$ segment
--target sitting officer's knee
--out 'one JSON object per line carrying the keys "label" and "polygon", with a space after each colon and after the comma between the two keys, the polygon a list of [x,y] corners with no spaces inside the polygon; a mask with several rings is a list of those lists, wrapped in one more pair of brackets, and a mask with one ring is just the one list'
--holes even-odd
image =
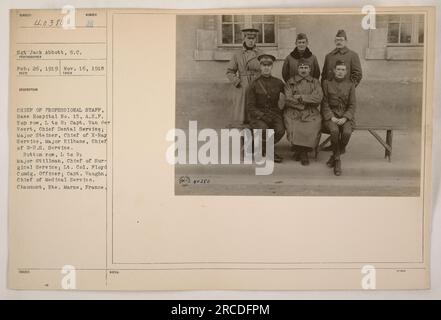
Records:
{"label": "sitting officer's knee", "polygon": [[329,128],[329,131],[331,135],[339,135],[340,132],[339,131],[338,127],[333,127]]}
{"label": "sitting officer's knee", "polygon": [[250,127],[253,129],[260,129],[264,130],[269,128],[268,127],[267,123],[262,120],[255,120],[250,123]]}
{"label": "sitting officer's knee", "polygon": [[342,132],[342,136],[349,137],[351,136],[352,132],[352,128],[344,128],[344,130]]}

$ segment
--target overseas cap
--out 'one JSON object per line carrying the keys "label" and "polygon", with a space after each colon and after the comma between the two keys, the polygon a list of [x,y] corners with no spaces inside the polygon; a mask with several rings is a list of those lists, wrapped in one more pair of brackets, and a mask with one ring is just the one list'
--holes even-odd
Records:
{"label": "overseas cap", "polygon": [[337,31],[336,37],[344,37],[345,39],[346,40],[347,40],[347,36],[345,30],[341,29]]}
{"label": "overseas cap", "polygon": [[308,41],[307,35],[304,33],[299,33],[298,35],[297,33],[296,41],[298,40],[302,40],[304,39]]}

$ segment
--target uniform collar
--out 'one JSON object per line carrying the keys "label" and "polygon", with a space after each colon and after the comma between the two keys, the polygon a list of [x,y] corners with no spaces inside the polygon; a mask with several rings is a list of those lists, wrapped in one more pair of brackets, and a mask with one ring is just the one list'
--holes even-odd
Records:
{"label": "uniform collar", "polygon": [[340,49],[338,48],[336,48],[331,52],[334,54],[338,53],[339,52],[343,54],[347,53],[349,50],[346,46]]}
{"label": "uniform collar", "polygon": [[245,43],[243,43],[242,48],[243,51],[246,51],[251,50],[257,52],[257,47],[255,44],[253,48],[251,48],[251,49],[245,46]]}
{"label": "uniform collar", "polygon": [[303,80],[305,80],[312,83],[313,79],[311,75],[309,75],[305,77],[304,77],[299,74],[297,74],[295,75],[293,80],[298,83],[299,82]]}
{"label": "uniform collar", "polygon": [[334,75],[333,78],[333,80],[338,83],[341,83],[346,81],[346,78],[341,79],[337,79]]}
{"label": "uniform collar", "polygon": [[301,54],[297,47],[295,47],[293,51],[289,54],[294,58],[297,59],[305,58],[310,58],[312,55],[312,53],[308,47],[307,46],[302,55]]}
{"label": "uniform collar", "polygon": [[266,76],[265,76],[261,74],[260,74],[259,78],[266,79],[270,79],[274,77],[272,75]]}

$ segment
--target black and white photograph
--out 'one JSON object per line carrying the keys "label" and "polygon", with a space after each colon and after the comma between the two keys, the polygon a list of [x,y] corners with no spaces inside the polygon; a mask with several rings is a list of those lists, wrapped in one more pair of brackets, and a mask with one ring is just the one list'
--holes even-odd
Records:
{"label": "black and white photograph", "polygon": [[[282,313],[261,299],[415,299],[440,297],[441,250],[439,209],[440,151],[440,43],[440,6],[435,0],[352,2],[346,0],[330,1],[173,1],[114,4],[38,0],[32,6],[24,0],[0,4],[4,18],[3,67],[1,91],[4,98],[0,143],[2,147],[0,218],[3,229],[0,296],[7,299],[50,298],[172,298],[163,310],[165,318],[269,315],[280,319]],[[190,299],[223,300],[224,302],[193,304]],[[256,304],[245,302],[257,298],[263,301]]]}
{"label": "black and white photograph", "polygon": [[[176,127],[183,135],[181,146],[176,147],[178,161],[175,165],[175,195],[326,196],[420,196],[424,112],[423,96],[425,69],[425,14],[376,14],[370,17],[364,14],[244,14],[199,15],[176,15]],[[254,160],[260,145],[260,163]],[[263,134],[256,139],[256,129]],[[236,158],[234,148],[241,152]]]}

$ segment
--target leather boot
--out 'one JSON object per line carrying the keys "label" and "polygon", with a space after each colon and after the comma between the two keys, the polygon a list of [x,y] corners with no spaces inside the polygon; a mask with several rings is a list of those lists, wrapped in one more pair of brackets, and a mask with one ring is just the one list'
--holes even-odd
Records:
{"label": "leather boot", "polygon": [[335,159],[333,155],[331,155],[331,156],[327,162],[326,161],[326,165],[330,168],[333,168],[335,164]]}
{"label": "leather boot", "polygon": [[277,154],[275,152],[274,154],[274,162],[277,163],[281,163],[283,160],[283,158]]}
{"label": "leather boot", "polygon": [[335,160],[334,170],[334,174],[337,176],[340,176],[342,173],[341,164],[341,160],[339,159],[337,160]]}
{"label": "leather boot", "polygon": [[302,153],[301,151],[300,158],[301,164],[304,166],[306,166],[310,164],[308,156],[308,153],[304,151]]}

